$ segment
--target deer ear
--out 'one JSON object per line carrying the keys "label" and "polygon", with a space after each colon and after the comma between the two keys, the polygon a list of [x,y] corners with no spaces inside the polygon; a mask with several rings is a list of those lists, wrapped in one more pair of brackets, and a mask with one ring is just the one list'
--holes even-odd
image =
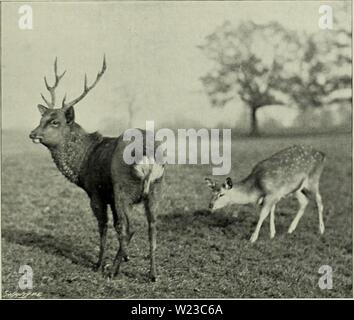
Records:
{"label": "deer ear", "polygon": [[227,189],[231,189],[233,187],[233,183],[231,178],[229,177],[227,177],[225,183],[225,188]]}
{"label": "deer ear", "polygon": [[209,188],[214,189],[216,185],[215,182],[214,182],[210,179],[209,178],[205,178],[205,180]]}
{"label": "deer ear", "polygon": [[65,116],[68,124],[70,124],[74,121],[75,117],[75,114],[73,106],[69,107],[65,112]]}
{"label": "deer ear", "polygon": [[48,109],[48,108],[40,104],[39,103],[37,107],[38,109],[42,116]]}

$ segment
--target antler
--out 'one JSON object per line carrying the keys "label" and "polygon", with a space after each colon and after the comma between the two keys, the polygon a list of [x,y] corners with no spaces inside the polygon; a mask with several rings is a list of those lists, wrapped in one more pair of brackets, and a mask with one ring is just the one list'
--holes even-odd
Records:
{"label": "antler", "polygon": [[93,89],[101,78],[104,73],[106,69],[106,61],[105,56],[104,54],[103,61],[101,71],[97,74],[96,79],[89,87],[87,84],[87,76],[85,73],[84,84],[84,90],[83,92],[80,96],[73,100],[67,103],[65,103],[66,98],[66,94],[62,102],[62,108],[65,110],[75,105],[76,104],[86,96],[91,89]]}
{"label": "antler", "polygon": [[54,70],[55,78],[54,85],[50,87],[45,76],[44,79],[45,85],[51,96],[51,102],[50,102],[45,98],[43,94],[41,94],[42,99],[43,99],[49,108],[54,108],[55,106],[55,90],[59,83],[59,82],[66,72],[65,70],[61,75],[58,75],[57,68],[57,58],[56,56],[54,63]]}

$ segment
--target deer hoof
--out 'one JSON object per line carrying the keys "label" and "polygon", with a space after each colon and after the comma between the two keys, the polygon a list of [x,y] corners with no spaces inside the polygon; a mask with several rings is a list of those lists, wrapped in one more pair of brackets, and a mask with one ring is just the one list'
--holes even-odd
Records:
{"label": "deer hoof", "polygon": [[288,230],[288,234],[292,234],[294,231],[296,229],[290,226]]}
{"label": "deer hoof", "polygon": [[251,239],[250,237],[250,242],[253,243],[257,240],[258,236],[257,234],[252,234]]}
{"label": "deer hoof", "polygon": [[106,272],[108,273],[104,274],[104,278],[108,280],[109,281],[114,280],[114,276],[113,272]]}
{"label": "deer hoof", "polygon": [[117,277],[119,273],[119,270],[118,272],[115,270],[113,270],[106,273],[106,278],[109,280],[114,280],[116,277],[117,279]]}
{"label": "deer hoof", "polygon": [[94,263],[93,270],[95,272],[99,271],[102,265],[102,264],[100,261],[98,262],[95,264]]}

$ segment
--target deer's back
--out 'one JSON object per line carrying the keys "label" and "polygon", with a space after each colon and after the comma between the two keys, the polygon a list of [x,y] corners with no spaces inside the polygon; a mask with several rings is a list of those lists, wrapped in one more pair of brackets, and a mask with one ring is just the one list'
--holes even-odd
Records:
{"label": "deer's back", "polygon": [[299,145],[295,145],[283,150],[258,163],[254,168],[250,176],[257,184],[260,189],[265,193],[278,192],[283,195],[285,195],[293,192],[300,188],[303,183],[312,178],[312,176],[321,171],[325,157],[323,153],[309,146]]}

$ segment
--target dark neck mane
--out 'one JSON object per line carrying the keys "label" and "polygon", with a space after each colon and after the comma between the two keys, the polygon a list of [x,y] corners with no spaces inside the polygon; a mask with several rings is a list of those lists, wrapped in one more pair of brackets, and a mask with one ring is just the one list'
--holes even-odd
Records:
{"label": "dark neck mane", "polygon": [[79,175],[82,167],[87,159],[88,155],[93,148],[95,146],[102,141],[103,138],[102,135],[96,132],[90,134],[85,132],[78,124],[74,124],[72,130],[62,143],[54,148],[50,148],[51,155],[57,167],[62,174],[70,181],[78,185],[79,179]]}

